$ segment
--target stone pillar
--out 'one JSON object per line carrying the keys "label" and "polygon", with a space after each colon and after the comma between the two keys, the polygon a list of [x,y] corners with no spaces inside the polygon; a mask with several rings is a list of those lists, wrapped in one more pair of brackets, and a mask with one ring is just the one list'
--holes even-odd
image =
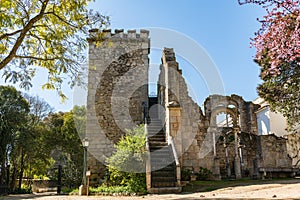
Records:
{"label": "stone pillar", "polygon": [[167,108],[169,109],[170,125],[170,136],[174,137],[173,138],[177,135],[180,128],[181,122],[181,107],[177,105],[171,106],[171,105]]}
{"label": "stone pillar", "polygon": [[235,173],[236,179],[238,179],[242,178],[241,173],[240,159],[239,154],[238,145],[239,147],[238,136],[239,129],[240,128],[237,127],[233,128],[235,139],[235,157],[234,161],[235,169]]}
{"label": "stone pillar", "polygon": [[215,180],[221,180],[220,170],[220,166],[219,159],[216,155],[213,160],[213,165],[212,172],[214,181]]}
{"label": "stone pillar", "polygon": [[[170,105],[168,108],[169,112],[170,122],[169,126],[170,128],[170,136],[174,139],[174,143],[176,148],[177,155],[181,155],[183,150],[182,148],[182,144],[181,125],[181,107],[178,105]],[[182,163],[182,161],[179,162]]]}
{"label": "stone pillar", "polygon": [[226,168],[227,178],[230,178],[231,176],[231,171],[229,162],[228,153],[228,148],[226,144],[224,145],[226,145],[225,148],[226,162]]}
{"label": "stone pillar", "polygon": [[[169,106],[169,74],[168,69],[169,67],[167,62],[165,62],[163,63],[164,69],[164,75],[165,85],[165,90],[164,95],[165,93],[164,99],[165,97],[164,101],[165,105],[164,105],[166,113],[165,112],[166,123],[165,127],[166,131],[166,138],[167,142],[170,135],[170,121]],[[162,59],[164,59],[164,53],[163,51],[163,55]]]}
{"label": "stone pillar", "polygon": [[217,131],[216,127],[210,127],[209,129],[209,133],[212,137],[212,142],[213,148],[212,146],[213,150],[213,161],[212,172],[214,180],[220,180],[221,178],[220,171],[220,167],[219,158],[217,156],[216,141],[217,143],[216,138],[216,131]]}
{"label": "stone pillar", "polygon": [[259,177],[258,163],[258,159],[254,159],[253,162],[253,177],[251,178],[255,179],[258,179]]}

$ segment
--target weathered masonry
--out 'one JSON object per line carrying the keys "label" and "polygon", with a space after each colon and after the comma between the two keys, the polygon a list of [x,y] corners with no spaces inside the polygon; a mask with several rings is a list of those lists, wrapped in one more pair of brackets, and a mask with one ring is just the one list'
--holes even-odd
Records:
{"label": "weathered masonry", "polygon": [[148,101],[148,73],[149,63],[148,59],[149,49],[149,32],[141,30],[141,32],[131,31],[124,33],[123,30],[116,30],[114,34],[109,31],[104,31],[100,33],[95,30],[91,30],[89,40],[89,64],[88,87],[87,112],[87,127],[86,134],[90,141],[88,159],[88,168],[92,171],[91,184],[99,184],[100,178],[104,176],[105,172],[105,158],[110,155],[113,150],[113,144],[125,133],[125,129],[132,127],[143,122],[143,108],[142,104]]}
{"label": "weathered masonry", "polygon": [[126,33],[122,30],[117,30],[113,33],[109,30],[102,31],[91,30],[89,41],[89,67],[87,122],[86,134],[90,141],[88,160],[88,167],[92,172],[91,183],[95,185],[100,184],[105,172],[105,158],[113,153],[113,144],[125,133],[125,129],[131,128],[135,125],[147,122],[147,148],[149,155],[146,166],[148,192],[158,193],[163,192],[180,192],[183,178],[182,172],[189,170],[196,173],[201,168],[207,168],[212,172],[211,179],[252,177],[257,178],[272,176],[292,175],[293,171],[291,158],[289,158],[286,145],[286,139],[277,137],[273,135],[258,136],[256,115],[259,105],[244,101],[242,97],[235,95],[228,96],[214,95],[209,96],[204,103],[204,111],[189,97],[187,86],[176,58],[174,50],[170,48],[165,48],[162,53],[159,79],[157,85],[157,96],[148,97],[148,79],[150,43],[149,32],[145,30],[136,31],[131,29]]}

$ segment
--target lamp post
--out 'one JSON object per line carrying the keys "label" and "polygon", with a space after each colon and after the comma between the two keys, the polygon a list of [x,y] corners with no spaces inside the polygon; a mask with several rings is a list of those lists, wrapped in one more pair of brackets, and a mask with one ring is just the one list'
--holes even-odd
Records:
{"label": "lamp post", "polygon": [[84,149],[84,156],[83,171],[83,185],[86,186],[86,172],[87,156],[87,149],[89,145],[89,142],[87,138],[84,138],[82,142]]}

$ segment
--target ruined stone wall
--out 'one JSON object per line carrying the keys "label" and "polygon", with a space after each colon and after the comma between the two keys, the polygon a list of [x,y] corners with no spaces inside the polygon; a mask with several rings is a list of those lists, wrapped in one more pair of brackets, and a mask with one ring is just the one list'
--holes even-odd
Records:
{"label": "ruined stone wall", "polygon": [[148,57],[150,40],[148,31],[142,30],[138,34],[135,30],[131,30],[126,33],[122,30],[115,30],[114,33],[108,30],[101,32],[97,30],[91,30],[89,40],[89,69],[88,82],[87,115],[86,135],[90,140],[88,162],[88,168],[92,171],[91,184],[98,184],[100,178],[105,171],[103,167],[106,157],[110,156],[113,150],[113,144],[125,133],[125,129],[129,129],[143,121],[143,111],[142,102],[148,102],[148,77],[149,61]]}
{"label": "ruined stone wall", "polygon": [[234,94],[230,96],[214,95],[209,96],[205,101],[204,105],[205,109],[205,115],[207,119],[208,120],[209,120],[211,125],[213,125],[211,122],[212,118],[211,114],[215,108],[221,107],[228,108],[233,108],[233,107],[237,109],[236,115],[238,116],[238,124],[236,124],[240,127],[240,131],[245,132],[252,133],[257,135],[257,123],[255,111],[256,112],[260,106],[252,103],[253,102],[247,102],[240,96]]}
{"label": "ruined stone wall", "polygon": [[[241,132],[241,133],[237,134],[240,139],[240,146],[239,151],[241,158],[241,168],[242,176],[245,177],[252,177],[254,173],[254,161],[256,160],[257,156],[257,138],[258,136],[254,134]],[[230,169],[231,175],[234,175],[234,161],[235,153],[234,138],[234,134],[230,133],[231,134],[221,134],[218,140],[217,145],[217,156],[219,160],[221,177],[225,178],[228,177],[228,173],[226,169],[226,159],[229,159],[228,160],[228,164]],[[226,157],[226,145],[228,154],[227,158]]]}
{"label": "ruined stone wall", "polygon": [[[182,168],[192,169],[197,172],[200,167],[208,168],[212,171],[216,164],[213,152],[213,135],[207,130],[211,126],[217,126],[212,121],[212,114],[216,108],[225,107],[223,108],[233,107],[237,110],[232,114],[237,116],[238,126],[240,126],[242,133],[239,133],[245,142],[244,148],[241,152],[243,155],[243,170],[251,171],[253,174],[253,160],[256,159],[256,153],[255,149],[257,148],[256,139],[252,136],[258,133],[256,123],[255,110],[259,108],[250,102],[245,102],[240,96],[234,95],[230,96],[212,95],[205,100],[205,115],[203,115],[201,109],[192,99],[188,94],[188,91],[186,83],[182,75],[182,71],[179,69],[173,49],[165,48],[163,52],[161,70],[159,78],[158,97],[160,103],[164,106],[166,78],[166,66],[168,72],[169,102],[173,102],[170,106],[170,129],[176,145],[176,150],[180,158]],[[224,142],[218,141],[220,134],[216,132],[217,150],[217,157],[220,157],[220,169],[224,176],[225,164],[225,153],[223,143]],[[232,162],[235,154],[233,142],[231,143],[228,148],[229,156]],[[179,126],[179,129],[174,131],[173,125]],[[173,106],[181,108],[175,110]],[[244,135],[244,131],[249,134]],[[180,120],[178,120],[178,116],[180,116]]]}
{"label": "ruined stone wall", "polygon": [[[170,105],[170,126],[171,134],[174,139],[175,144],[177,153],[180,158],[181,166],[184,168],[195,169],[195,170],[199,169],[199,161],[200,145],[197,140],[197,136],[199,132],[199,122],[202,121],[203,115],[201,109],[192,99],[188,94],[188,91],[186,83],[178,66],[175,55],[174,50],[166,47],[163,51],[162,59],[161,72],[159,78],[158,97],[160,105],[164,105],[166,80],[165,79],[166,67],[168,72],[168,88],[169,86],[168,94]],[[178,128],[174,130],[174,125]],[[181,109],[175,109],[179,107]]]}
{"label": "ruined stone wall", "polygon": [[292,133],[294,134],[289,134],[287,137],[288,141],[287,142],[287,150],[289,155],[292,159],[292,166],[300,168],[300,133]]}
{"label": "ruined stone wall", "polygon": [[[204,124],[204,117],[200,108],[188,94],[188,89],[185,81],[182,75],[182,72],[177,62],[173,49],[169,48],[164,48],[162,55],[162,63],[160,66],[160,72],[158,82],[158,103],[162,106],[164,110],[169,110],[169,119],[170,135],[172,136],[181,167],[181,169],[188,169],[198,171],[201,164],[200,147],[205,137],[204,134],[207,128],[203,128]],[[168,87],[168,106],[166,103],[166,87]]]}
{"label": "ruined stone wall", "polygon": [[269,168],[290,168],[292,165],[292,161],[290,157],[288,156],[287,147],[287,139],[280,137],[278,137],[273,134],[269,135],[265,135],[259,136],[261,149],[261,155],[260,166],[258,167]]}

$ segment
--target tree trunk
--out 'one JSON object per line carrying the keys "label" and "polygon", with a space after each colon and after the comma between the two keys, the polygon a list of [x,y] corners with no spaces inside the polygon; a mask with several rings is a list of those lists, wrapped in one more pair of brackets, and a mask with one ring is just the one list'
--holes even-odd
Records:
{"label": "tree trunk", "polygon": [[5,162],[1,163],[1,167],[0,165],[1,169],[0,174],[0,185],[4,183],[5,179],[5,169],[4,165],[5,167],[4,163]]}
{"label": "tree trunk", "polygon": [[18,188],[21,189],[22,181],[24,170],[24,158],[23,147],[21,150],[21,159],[20,168],[19,179]]}
{"label": "tree trunk", "polygon": [[12,173],[10,185],[10,190],[13,191],[15,190],[16,176],[17,170],[16,163],[14,160],[13,165]]}

